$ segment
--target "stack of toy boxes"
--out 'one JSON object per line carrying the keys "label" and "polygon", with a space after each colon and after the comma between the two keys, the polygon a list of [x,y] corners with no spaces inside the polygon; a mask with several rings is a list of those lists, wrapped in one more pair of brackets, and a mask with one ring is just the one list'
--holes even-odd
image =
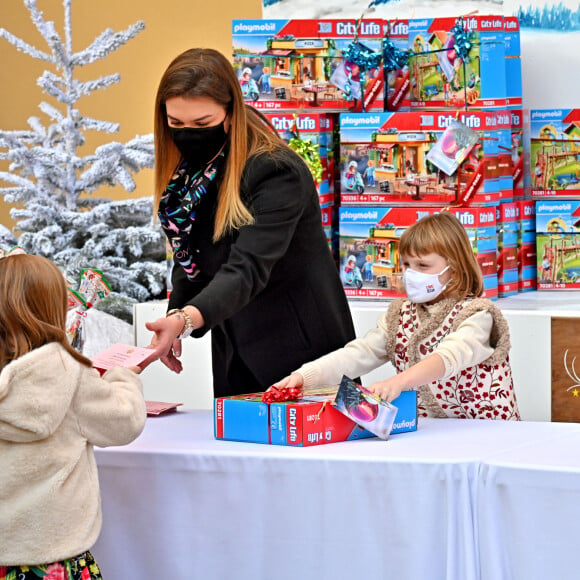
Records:
{"label": "stack of toy boxes", "polygon": [[[238,76],[244,98],[256,108],[266,110],[315,111],[384,111],[384,78],[382,59],[383,20],[296,20],[233,20],[233,64]],[[363,72],[356,63],[348,60],[344,51],[351,46],[356,35],[360,52],[378,55],[376,68]]]}
{"label": "stack of toy boxes", "polygon": [[[444,206],[457,203],[476,205],[497,205],[500,200],[510,201],[512,190],[511,150],[503,150],[511,144],[511,116],[506,111],[491,110],[487,111],[453,112],[433,111],[390,113],[345,113],[340,115],[340,131],[341,205],[395,205]],[[427,161],[427,155],[449,125],[456,117],[479,135],[479,141],[455,173],[449,176]]]}
{"label": "stack of toy boxes", "polygon": [[[375,300],[383,300],[405,295],[401,279],[401,265],[399,251],[400,237],[405,230],[423,217],[439,212],[441,209],[430,207],[414,207],[344,206],[339,209],[340,234],[339,243],[341,263],[340,274],[348,298]],[[494,207],[473,207],[469,208],[450,208],[466,229],[484,278],[484,296],[491,299],[497,298],[497,245],[496,216]]]}
{"label": "stack of toy boxes", "polygon": [[393,70],[388,70],[388,65],[385,60],[389,58],[390,53],[400,53],[408,50],[408,19],[388,21],[384,23],[384,50],[386,71],[385,76],[386,80],[385,111],[401,112],[410,110],[409,99],[410,83],[408,63],[400,67]]}
{"label": "stack of toy boxes", "polygon": [[537,290],[568,289],[580,289],[580,201],[558,199],[560,200],[544,200],[536,202],[537,267]]}
{"label": "stack of toy boxes", "polygon": [[537,286],[537,264],[536,241],[536,228],[535,209],[536,203],[532,200],[519,200],[517,203],[519,228],[518,233],[518,292],[526,292],[536,290]]}
{"label": "stack of toy boxes", "polygon": [[496,220],[498,252],[497,258],[498,276],[498,297],[505,297],[519,293],[518,254],[518,233],[520,225],[518,218],[519,211],[517,202],[511,202],[509,203],[502,203],[496,207]]}
{"label": "stack of toy boxes", "polygon": [[534,110],[530,112],[532,198],[557,197],[563,199],[580,198],[580,109],[550,109],[548,110]]}
{"label": "stack of toy boxes", "polygon": [[[320,389],[319,393],[307,393],[301,400],[267,404],[261,400],[263,393],[250,394],[214,399],[214,434],[217,439],[221,439],[278,445],[301,446],[310,446],[364,438],[374,437],[373,433],[364,429],[334,407],[333,403],[337,388],[333,387],[328,389]],[[417,391],[405,391],[392,403],[398,410],[391,434],[408,432],[417,430]]]}

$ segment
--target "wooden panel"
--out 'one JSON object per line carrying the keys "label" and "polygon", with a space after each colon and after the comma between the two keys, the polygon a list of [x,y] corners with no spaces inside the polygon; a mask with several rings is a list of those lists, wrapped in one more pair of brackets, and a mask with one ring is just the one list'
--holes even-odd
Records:
{"label": "wooden panel", "polygon": [[580,422],[580,318],[565,318],[553,317],[551,321],[551,347],[552,421],[563,422]]}

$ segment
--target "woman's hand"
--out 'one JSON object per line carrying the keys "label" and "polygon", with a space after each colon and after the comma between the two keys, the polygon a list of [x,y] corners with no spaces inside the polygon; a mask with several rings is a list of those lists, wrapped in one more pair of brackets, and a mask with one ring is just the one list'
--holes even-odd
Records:
{"label": "woman's hand", "polygon": [[152,322],[147,322],[145,325],[147,329],[155,333],[149,346],[154,352],[154,356],[147,359],[147,365],[154,360],[160,359],[171,371],[178,373],[182,371],[183,367],[179,358],[181,355],[181,340],[175,338],[181,333],[184,324],[181,317],[172,316],[157,319]]}
{"label": "woman's hand", "polygon": [[297,372],[293,372],[288,376],[273,385],[265,392],[267,392],[273,387],[278,389],[289,388],[303,388],[304,380],[301,374]]}

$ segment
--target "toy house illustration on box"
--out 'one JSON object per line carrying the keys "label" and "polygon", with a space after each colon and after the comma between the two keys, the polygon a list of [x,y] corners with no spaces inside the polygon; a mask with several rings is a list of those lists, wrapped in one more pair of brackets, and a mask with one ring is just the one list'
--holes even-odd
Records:
{"label": "toy house illustration on box", "polygon": [[[399,251],[400,238],[404,231],[418,220],[443,210],[432,207],[345,207],[339,208],[339,238],[340,274],[346,295],[350,298],[374,300],[381,300],[405,296],[402,280],[401,258]],[[484,283],[484,298],[496,299],[498,295],[496,211],[494,207],[455,208],[451,207],[447,210],[455,214],[466,230],[477,261],[481,269]]]}
{"label": "toy house illustration on box", "polygon": [[[345,111],[351,110],[382,111],[384,107],[384,75],[382,65],[382,46],[383,24],[381,19],[373,20],[299,20],[232,20],[233,64],[238,76],[244,98],[256,108],[274,111],[294,110]],[[377,67],[368,70],[346,57],[349,47],[356,37],[360,49],[376,55]]]}
{"label": "toy house illustration on box", "polygon": [[531,193],[533,198],[556,197],[567,198],[580,196],[580,109],[548,109],[546,110],[531,110],[530,115],[530,121],[531,143],[530,147],[532,188]]}

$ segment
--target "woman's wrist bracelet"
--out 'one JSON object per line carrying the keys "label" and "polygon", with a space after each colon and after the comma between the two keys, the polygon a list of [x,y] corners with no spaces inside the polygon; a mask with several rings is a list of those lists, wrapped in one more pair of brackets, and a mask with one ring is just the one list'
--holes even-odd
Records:
{"label": "woman's wrist bracelet", "polygon": [[179,340],[189,337],[195,328],[193,321],[189,314],[183,309],[171,309],[166,313],[166,317],[177,316],[183,318],[184,322],[184,326],[180,334],[176,335]]}

